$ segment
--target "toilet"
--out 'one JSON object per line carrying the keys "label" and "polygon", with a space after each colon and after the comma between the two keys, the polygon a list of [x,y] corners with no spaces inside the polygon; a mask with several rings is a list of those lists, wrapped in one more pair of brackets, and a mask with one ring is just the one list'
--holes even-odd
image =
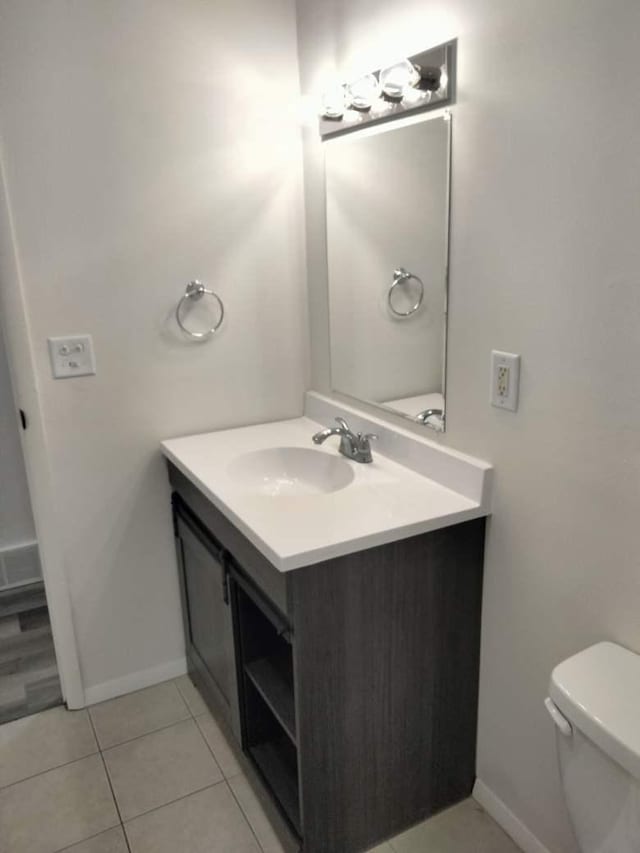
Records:
{"label": "toilet", "polygon": [[640,853],[640,656],[610,642],[602,642],[579,653],[558,665],[552,673],[546,707],[555,723],[559,763],[566,802],[582,853]]}

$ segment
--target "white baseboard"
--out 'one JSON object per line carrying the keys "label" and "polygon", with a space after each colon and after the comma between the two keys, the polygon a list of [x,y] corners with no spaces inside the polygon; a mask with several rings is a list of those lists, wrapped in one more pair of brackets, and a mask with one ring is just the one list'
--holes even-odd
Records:
{"label": "white baseboard", "polygon": [[28,540],[20,540],[13,542],[5,542],[4,544],[0,543],[0,553],[8,551],[20,550],[26,548],[37,546],[38,542],[34,539],[30,539]]}
{"label": "white baseboard", "polygon": [[186,673],[187,669],[186,659],[185,657],[145,670],[134,673],[96,685],[85,688],[85,700],[87,705],[91,705],[154,685],[177,677]]}
{"label": "white baseboard", "polygon": [[473,797],[525,853],[551,853],[539,840],[511,811],[486,784],[477,778],[473,790]]}

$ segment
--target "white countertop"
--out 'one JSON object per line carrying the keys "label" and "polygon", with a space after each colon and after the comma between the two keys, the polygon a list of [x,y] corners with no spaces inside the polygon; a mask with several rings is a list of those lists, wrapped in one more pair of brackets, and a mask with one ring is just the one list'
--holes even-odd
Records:
{"label": "white countertop", "polygon": [[415,419],[422,412],[430,408],[438,408],[444,411],[444,399],[442,394],[438,392],[432,392],[408,397],[385,401],[380,404],[388,409],[392,409]]}
{"label": "white countertop", "polygon": [[[162,443],[162,452],[259,550],[280,571],[284,572],[332,558],[488,515],[488,488],[481,489],[477,501],[395,462],[373,449],[374,462],[366,464],[344,460],[353,470],[353,481],[341,490],[321,495],[277,495],[257,494],[233,476],[233,461],[244,454],[270,448],[313,448],[315,452],[338,457],[338,438],[330,438],[320,447],[312,445],[311,437],[324,426],[306,417],[290,420],[238,428],[168,440]],[[481,476],[491,468],[484,463],[449,452],[455,465],[476,463]]]}

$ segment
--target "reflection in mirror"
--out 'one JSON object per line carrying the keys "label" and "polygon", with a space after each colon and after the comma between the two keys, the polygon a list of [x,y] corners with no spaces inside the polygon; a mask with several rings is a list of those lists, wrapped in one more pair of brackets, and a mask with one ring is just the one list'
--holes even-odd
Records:
{"label": "reflection in mirror", "polygon": [[440,430],[444,429],[444,417],[451,118],[446,115],[354,134],[325,143],[331,373],[333,390],[398,412],[418,423]]}

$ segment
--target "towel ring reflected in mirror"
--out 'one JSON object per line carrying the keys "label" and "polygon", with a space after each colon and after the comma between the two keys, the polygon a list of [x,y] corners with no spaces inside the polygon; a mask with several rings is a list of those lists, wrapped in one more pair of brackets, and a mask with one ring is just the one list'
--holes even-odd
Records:
{"label": "towel ring reflected in mirror", "polygon": [[[399,318],[408,318],[417,312],[422,305],[424,298],[424,285],[421,279],[416,275],[401,267],[394,271],[394,279],[392,284],[389,289],[387,299],[389,309],[393,315]],[[417,300],[407,311],[400,311],[395,308],[393,304],[393,294],[395,289],[411,280],[415,280],[418,284],[419,288]]]}
{"label": "towel ring reflected in mirror", "polygon": [[[206,339],[212,336],[219,329],[223,322],[225,314],[224,304],[218,295],[211,290],[206,288],[202,282],[195,280],[187,285],[185,293],[180,300],[176,308],[175,314],[178,325],[183,332],[192,338],[200,340]],[[217,302],[219,313],[218,321],[211,327],[205,331],[201,332],[189,330],[184,324],[181,314],[183,308],[186,303],[191,300],[196,301],[205,296],[209,296]]]}

